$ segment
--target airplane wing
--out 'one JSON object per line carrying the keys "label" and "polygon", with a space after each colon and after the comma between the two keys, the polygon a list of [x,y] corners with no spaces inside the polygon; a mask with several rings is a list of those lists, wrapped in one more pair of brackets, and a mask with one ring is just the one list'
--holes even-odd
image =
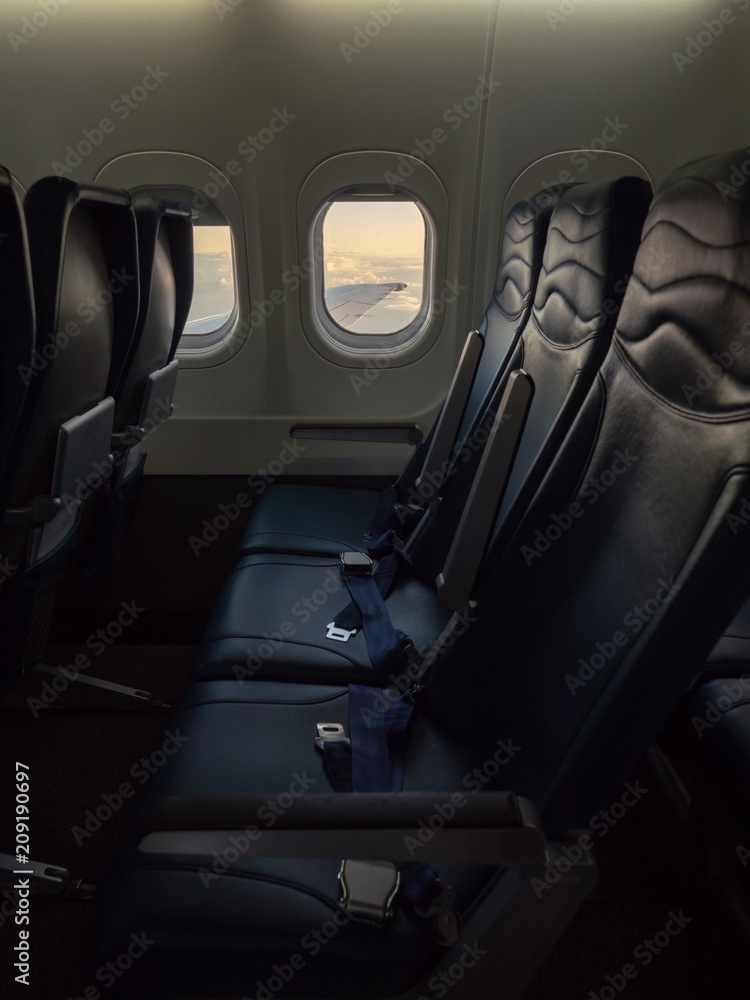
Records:
{"label": "airplane wing", "polygon": [[379,284],[353,284],[334,286],[325,290],[325,301],[327,310],[333,320],[340,326],[346,329],[351,328],[355,322],[365,315],[376,305],[394,291],[401,291],[407,287],[405,283],[381,283]]}

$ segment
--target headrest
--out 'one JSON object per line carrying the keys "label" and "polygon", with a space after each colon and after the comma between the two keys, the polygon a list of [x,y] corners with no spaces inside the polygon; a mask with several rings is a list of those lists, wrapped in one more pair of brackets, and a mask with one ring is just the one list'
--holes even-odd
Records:
{"label": "headrest", "polygon": [[508,320],[514,320],[520,316],[533,290],[534,278],[539,271],[550,218],[557,200],[544,192],[514,204],[509,212],[505,223],[493,297],[496,305]]}
{"label": "headrest", "polygon": [[[78,245],[70,245],[68,238],[69,221],[73,212],[82,211],[94,223],[106,261],[109,287],[95,290],[102,301],[111,298],[114,321],[111,373],[106,393],[111,394],[119,380],[132,340],[137,319],[139,297],[138,256],[134,214],[129,196],[126,191],[78,184],[67,178],[51,176],[38,181],[29,189],[24,206],[30,241],[38,336],[43,340],[58,332],[58,296],[63,265],[74,254],[86,255],[92,248],[87,241],[75,241]],[[85,323],[87,303],[81,304],[81,314]]]}
{"label": "headrest", "polygon": [[7,170],[0,167],[0,445],[0,503],[4,508],[7,492],[8,458],[11,452],[28,383],[20,375],[30,365],[34,346],[35,320],[29,250],[23,211]]}
{"label": "headrest", "polygon": [[750,176],[750,149],[699,160],[678,169],[660,186],[647,218],[630,288],[618,321],[615,343],[632,371],[654,393],[676,408],[699,415],[726,417],[746,411],[750,405]]}
{"label": "headrest", "polygon": [[188,205],[171,201],[166,201],[150,195],[136,195],[133,200],[138,232],[139,263],[142,301],[139,319],[139,326],[145,323],[151,294],[155,247],[161,228],[166,232],[175,280],[176,294],[175,325],[171,349],[168,360],[173,358],[190,311],[193,293],[194,269],[193,228],[191,211]]}
{"label": "headrest", "polygon": [[575,347],[598,334],[617,311],[629,277],[631,264],[641,235],[641,225],[651,197],[651,189],[646,181],[632,176],[613,180],[597,181],[572,187],[562,195],[552,214],[532,314],[532,321],[538,332],[550,343],[561,348]]}

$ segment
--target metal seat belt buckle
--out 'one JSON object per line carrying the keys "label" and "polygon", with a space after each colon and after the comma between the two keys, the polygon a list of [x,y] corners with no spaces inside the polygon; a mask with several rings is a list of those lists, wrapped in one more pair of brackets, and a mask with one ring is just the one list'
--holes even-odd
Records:
{"label": "metal seat belt buckle", "polygon": [[358,551],[340,552],[340,569],[343,576],[367,577],[372,575],[373,562],[371,558],[363,552]]}
{"label": "metal seat belt buckle", "polygon": [[382,927],[393,914],[392,905],[400,886],[400,874],[393,862],[350,860],[343,860],[339,874],[339,878],[342,894],[340,902],[341,907],[353,920],[374,924]]}
{"label": "metal seat belt buckle", "polygon": [[326,742],[343,741],[348,742],[343,725],[336,723],[317,723],[317,730],[318,735],[315,740],[316,746],[322,750]]}
{"label": "metal seat belt buckle", "polygon": [[343,629],[336,626],[335,621],[327,624],[326,638],[329,639],[342,642],[346,642],[351,638],[356,635],[358,629],[349,630]]}

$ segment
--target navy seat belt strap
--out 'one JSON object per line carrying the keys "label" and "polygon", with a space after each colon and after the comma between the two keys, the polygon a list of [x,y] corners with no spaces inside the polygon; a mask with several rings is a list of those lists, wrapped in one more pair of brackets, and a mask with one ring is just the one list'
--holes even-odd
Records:
{"label": "navy seat belt strap", "polygon": [[[379,792],[401,790],[392,788],[391,754],[386,723],[387,710],[382,710],[382,691],[376,688],[352,684],[349,688],[349,726],[351,746],[351,785],[353,791]],[[406,714],[405,725],[407,725],[413,708],[413,701]]]}
{"label": "navy seat belt strap", "polygon": [[326,739],[320,745],[323,752],[323,761],[325,772],[335,792],[352,792],[352,754],[351,745],[349,739]]}
{"label": "navy seat belt strap", "polygon": [[[326,739],[320,742],[325,770],[336,792],[400,792],[403,784],[408,729],[415,705],[413,694],[409,690],[389,701],[388,692],[361,685],[351,685],[349,689],[349,723],[350,739],[340,738]],[[432,865],[416,862],[401,862],[396,865],[399,875],[399,891],[420,919],[426,922],[434,938],[441,944],[448,945],[457,939],[458,931],[453,890],[441,881]]]}
{"label": "navy seat belt strap", "polygon": [[335,619],[333,624],[338,630],[351,631],[362,628],[371,662],[377,671],[385,676],[392,672],[398,672],[403,666],[409,640],[405,633],[395,630],[383,598],[391,588],[401,556],[401,550],[395,550],[382,559],[373,574],[371,560],[361,553],[341,553],[341,570],[353,601]]}
{"label": "navy seat belt strap", "polygon": [[[373,572],[371,566],[361,566],[359,575],[371,577],[383,598],[387,597],[399,568],[402,564],[411,565],[411,557],[403,548],[399,538],[393,531],[389,530],[373,540],[368,548],[369,555],[380,560]],[[362,627],[361,616],[355,601],[353,601],[336,616],[335,623],[337,627],[350,630]],[[362,554],[352,553],[340,553],[342,573],[346,576],[354,575],[348,565],[348,560],[357,556],[360,563],[367,558]]]}
{"label": "navy seat belt strap", "polygon": [[[382,599],[386,597],[390,590],[397,572],[400,558],[395,551],[381,558],[375,570],[368,573],[362,573],[361,578],[369,580],[368,589],[373,583],[377,588]],[[336,627],[351,631],[362,627],[362,615],[356,599],[352,593],[353,600],[340,612],[335,617]],[[342,552],[342,572],[348,581],[354,574],[348,572],[343,557],[350,554]]]}

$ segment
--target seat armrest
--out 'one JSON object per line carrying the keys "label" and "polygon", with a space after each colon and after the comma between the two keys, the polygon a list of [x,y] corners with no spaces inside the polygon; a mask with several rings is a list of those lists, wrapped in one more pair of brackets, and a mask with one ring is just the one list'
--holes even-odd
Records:
{"label": "seat armrest", "polygon": [[[287,810],[270,813],[268,796],[170,797],[151,803],[138,819],[136,833],[143,854],[210,854],[225,850],[231,836],[242,841],[243,854],[258,857],[409,860],[478,863],[513,867],[541,857],[546,845],[534,804],[509,792],[492,792],[470,795],[458,791],[450,793],[401,793],[305,794],[293,800]],[[258,817],[271,815],[274,823],[260,822]]]}
{"label": "seat armrest", "polygon": [[506,385],[499,387],[491,405],[495,406],[497,395],[501,393],[491,430],[459,521],[442,571],[435,581],[441,601],[448,608],[455,611],[464,609],[474,597],[475,585],[491,539],[498,512],[507,488],[530,408],[534,391],[533,381],[525,371],[519,369],[511,372]]}

